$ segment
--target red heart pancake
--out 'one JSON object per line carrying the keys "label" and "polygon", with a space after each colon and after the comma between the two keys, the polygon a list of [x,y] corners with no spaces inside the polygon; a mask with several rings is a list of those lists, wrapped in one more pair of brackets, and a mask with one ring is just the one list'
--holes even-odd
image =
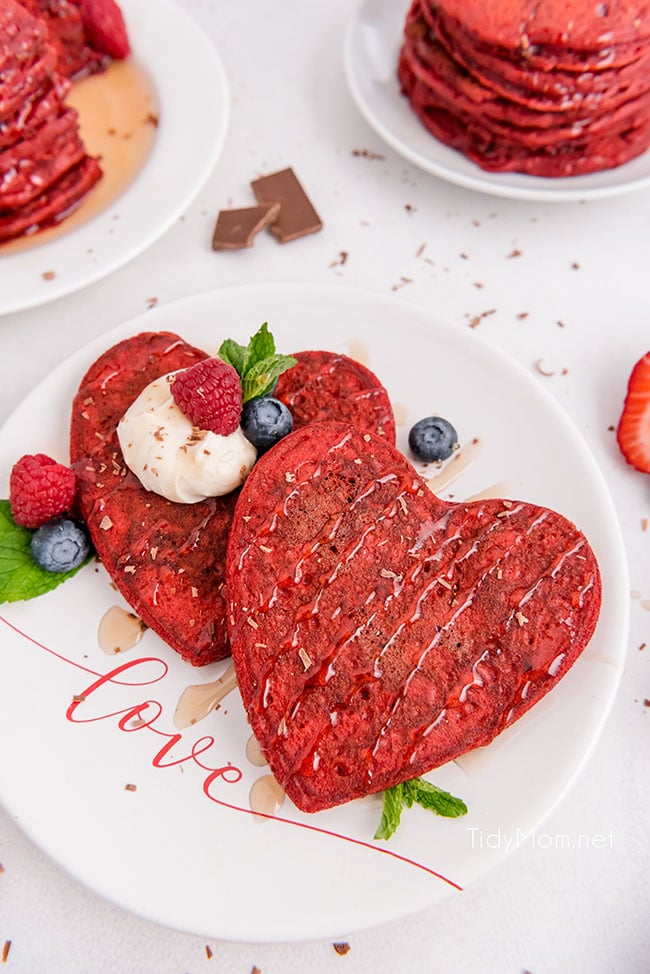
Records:
{"label": "red heart pancake", "polygon": [[408,461],[387,441],[340,424],[311,425],[288,436],[257,464],[240,493],[227,550],[227,599],[231,649],[242,697],[254,732],[275,776],[297,806],[310,813],[371,793],[422,774],[495,737],[545,695],[569,669],[590,639],[599,613],[601,589],[598,565],[584,535],[561,514],[520,501],[488,500],[456,504],[435,497]]}
{"label": "red heart pancake", "polygon": [[[86,372],[72,406],[70,447],[71,461],[77,477],[80,509],[100,559],[120,592],[142,620],[179,654],[194,665],[206,665],[229,655],[224,594],[226,546],[236,500],[236,492],[194,504],[175,503],[147,490],[125,466],[116,432],[117,424],[130,405],[150,382],[169,372],[187,368],[208,355],[169,332],[136,334],[107,350]],[[301,379],[310,388],[312,375],[330,370],[326,387],[338,383],[340,397],[312,397],[300,406],[300,422],[307,423],[315,415],[356,421],[363,429],[381,432],[394,442],[394,423],[388,395],[376,376],[347,357],[321,351],[312,366],[301,362]]]}
{"label": "red heart pancake", "polygon": [[288,406],[292,413],[294,430],[311,423],[335,420],[345,422],[385,437],[395,443],[395,422],[392,408],[387,392],[373,372],[359,362],[344,355],[320,350],[293,352],[298,363],[280,376],[274,395]]}
{"label": "red heart pancake", "polygon": [[173,333],[142,333],[107,350],[89,369],[72,404],[70,450],[72,466],[77,477],[79,506],[96,550],[116,587],[139,617],[185,659],[197,666],[207,664],[228,655],[223,596],[225,551],[235,500],[235,494],[190,505],[177,504],[145,489],[125,466],[115,429],[123,414],[149,382],[171,371],[189,367],[208,354],[189,345]]}

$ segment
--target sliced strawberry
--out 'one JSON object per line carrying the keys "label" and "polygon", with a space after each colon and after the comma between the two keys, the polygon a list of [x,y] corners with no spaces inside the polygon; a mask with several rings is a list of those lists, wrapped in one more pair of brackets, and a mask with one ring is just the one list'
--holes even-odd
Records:
{"label": "sliced strawberry", "polygon": [[80,0],[79,7],[85,31],[90,45],[95,49],[116,59],[126,58],[130,51],[130,46],[126,27],[122,13],[115,0]]}
{"label": "sliced strawberry", "polygon": [[627,462],[642,472],[650,473],[650,352],[647,352],[634,367],[629,380],[627,393],[617,431],[617,439],[621,450]]}

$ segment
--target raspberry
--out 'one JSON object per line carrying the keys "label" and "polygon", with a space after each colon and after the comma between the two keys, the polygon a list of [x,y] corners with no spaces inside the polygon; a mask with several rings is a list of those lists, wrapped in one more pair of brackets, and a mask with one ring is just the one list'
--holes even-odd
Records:
{"label": "raspberry", "polygon": [[42,454],[24,456],[15,463],[10,474],[10,505],[15,522],[24,527],[32,529],[37,528],[53,518],[69,510],[74,500],[76,489],[75,475],[69,468]]}
{"label": "raspberry", "polygon": [[78,4],[87,38],[90,44],[94,49],[115,59],[125,58],[130,53],[130,48],[127,31],[122,13],[115,0],[81,0]]}
{"label": "raspberry", "polygon": [[173,398],[182,413],[198,428],[222,435],[228,435],[236,430],[240,421],[242,406],[242,391],[239,377],[235,369],[230,365],[218,358],[210,358],[202,361],[176,375],[171,387]]}

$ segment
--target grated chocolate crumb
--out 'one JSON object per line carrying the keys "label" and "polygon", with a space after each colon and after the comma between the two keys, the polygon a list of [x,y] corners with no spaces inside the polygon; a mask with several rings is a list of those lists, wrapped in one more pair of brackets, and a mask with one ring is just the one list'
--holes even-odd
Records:
{"label": "grated chocolate crumb", "polygon": [[372,160],[384,160],[385,156],[379,153],[366,149],[353,149],[351,154],[355,157],[364,158]]}
{"label": "grated chocolate crumb", "polygon": [[345,942],[338,942],[332,944],[334,951],[340,956],[345,956],[349,952],[351,948],[349,943]]}
{"label": "grated chocolate crumb", "polygon": [[546,377],[551,377],[556,374],[554,370],[545,370],[542,366],[542,359],[540,359],[535,362],[535,368],[538,372],[540,374]]}

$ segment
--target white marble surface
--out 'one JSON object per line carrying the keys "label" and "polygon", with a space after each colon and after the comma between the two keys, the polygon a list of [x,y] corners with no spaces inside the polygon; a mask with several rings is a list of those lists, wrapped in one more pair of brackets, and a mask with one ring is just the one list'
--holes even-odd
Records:
{"label": "white marble surface", "polygon": [[[231,121],[223,154],[212,176],[185,215],[162,238],[128,266],[76,294],[33,310],[0,317],[0,419],[4,419],[37,382],[76,348],[113,325],[144,310],[150,298],[163,302],[216,287],[262,281],[304,281],[359,286],[421,305],[466,329],[478,315],[481,334],[518,360],[548,388],[581,430],[605,475],[619,515],[630,566],[631,629],[627,665],[610,719],[587,768],[535,837],[476,885],[428,912],[349,936],[349,953],[339,957],[330,942],[273,945],[223,943],[160,928],[99,899],[59,869],[26,838],[4,810],[0,812],[0,946],[12,941],[2,970],[43,974],[102,972],[250,972],[256,965],[264,974],[387,971],[553,972],[644,972],[650,969],[648,817],[650,794],[647,756],[650,730],[650,560],[650,534],[641,524],[650,514],[650,480],[624,465],[609,427],[617,422],[630,367],[650,346],[646,260],[650,249],[650,190],[592,203],[546,204],[508,201],[459,189],[415,169],[383,145],[359,115],[346,90],[342,69],[342,44],[352,5],[344,0],[327,2],[183,0],[183,6],[211,36],[225,65],[231,89]],[[244,253],[214,254],[208,246],[218,208],[248,202],[250,178],[288,165],[295,167],[325,221],[323,232],[282,248],[266,235]]]}

